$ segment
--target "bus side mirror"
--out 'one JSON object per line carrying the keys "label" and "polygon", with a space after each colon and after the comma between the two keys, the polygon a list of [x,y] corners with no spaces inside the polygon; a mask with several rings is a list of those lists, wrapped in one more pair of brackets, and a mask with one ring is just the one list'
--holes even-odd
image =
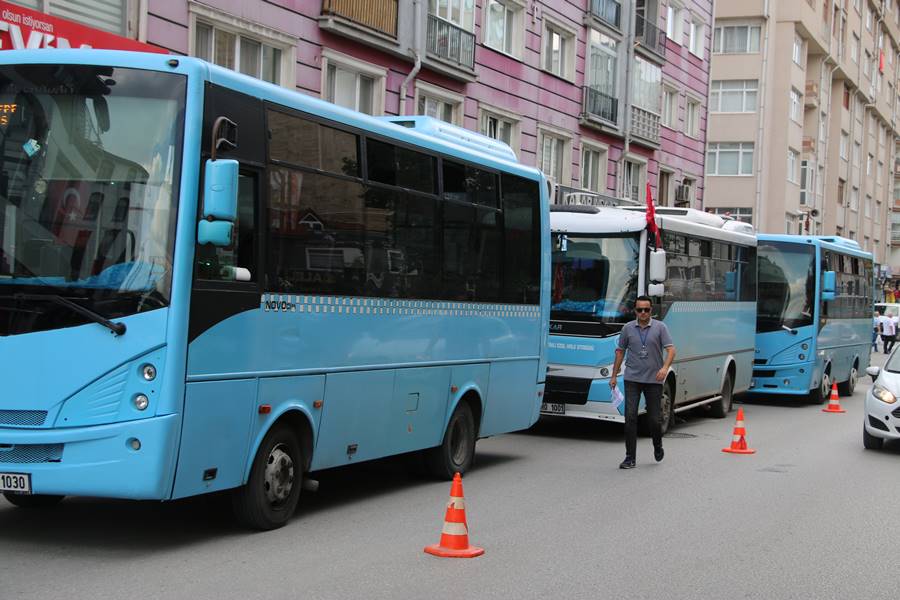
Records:
{"label": "bus side mirror", "polygon": [[650,253],[649,270],[649,280],[652,282],[663,282],[666,278],[666,254],[664,250],[655,250]]}
{"label": "bus side mirror", "polygon": [[237,216],[238,162],[230,159],[206,160],[204,186],[202,218],[198,226],[198,243],[203,244],[207,243],[217,246],[229,246],[231,242],[233,226]]}
{"label": "bus side mirror", "polygon": [[652,297],[660,297],[664,296],[665,288],[664,284],[658,283],[653,283],[648,286],[648,295]]}
{"label": "bus side mirror", "polygon": [[824,301],[831,301],[835,299],[836,276],[834,271],[824,271],[822,279],[822,289],[821,296]]}
{"label": "bus side mirror", "polygon": [[736,277],[737,273],[734,271],[730,271],[725,273],[725,293],[726,299],[730,300],[734,300],[736,297]]}

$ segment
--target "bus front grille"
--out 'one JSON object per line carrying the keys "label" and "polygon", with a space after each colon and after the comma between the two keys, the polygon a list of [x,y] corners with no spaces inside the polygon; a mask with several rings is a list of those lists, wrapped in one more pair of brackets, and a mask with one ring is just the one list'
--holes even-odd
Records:
{"label": "bus front grille", "polygon": [[753,374],[754,377],[766,378],[773,377],[777,374],[775,370],[760,370],[754,369]]}
{"label": "bus front grille", "polygon": [[548,376],[545,385],[544,402],[551,403],[556,403],[575,404],[582,405],[586,404],[592,380],[583,378]]}
{"label": "bus front grille", "polygon": [[21,426],[35,427],[43,425],[47,415],[47,411],[35,410],[0,410],[0,425]]}
{"label": "bus front grille", "polygon": [[763,365],[767,364],[768,360],[769,359],[762,358],[764,359],[754,359],[754,365]]}
{"label": "bus front grille", "polygon": [[7,463],[35,463],[60,462],[62,458],[64,444],[20,444],[16,445],[4,444],[0,444],[0,464]]}

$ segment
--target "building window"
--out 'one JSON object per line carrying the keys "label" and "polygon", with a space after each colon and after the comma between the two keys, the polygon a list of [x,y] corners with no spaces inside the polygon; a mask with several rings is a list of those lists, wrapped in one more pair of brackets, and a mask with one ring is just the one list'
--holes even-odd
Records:
{"label": "building window", "polygon": [[656,114],[660,114],[662,72],[659,66],[645,60],[639,56],[635,56],[634,63],[633,88],[632,87],[633,97],[632,102],[634,106],[647,110]]}
{"label": "building window", "polygon": [[383,108],[386,70],[325,48],[322,53],[324,82],[322,90],[324,99],[344,107],[372,115],[379,115],[383,113]]}
{"label": "building window", "polygon": [[792,53],[792,58],[794,63],[802,66],[802,61],[803,39],[799,36],[795,34],[794,39]]}
{"label": "building window", "polygon": [[630,160],[624,160],[624,174],[622,182],[622,196],[635,202],[639,202],[644,199],[641,195],[641,191],[644,185],[645,179],[644,180],[646,165],[642,163]]}
{"label": "building window", "polygon": [[797,90],[792,88],[790,92],[789,101],[789,113],[792,120],[799,123],[802,116],[802,94]]}
{"label": "building window", "polygon": [[423,82],[416,82],[416,100],[417,114],[429,116],[457,125],[462,125],[463,109],[463,96],[442,88]]}
{"label": "building window", "polygon": [[518,154],[519,148],[519,120],[512,115],[498,109],[490,108],[481,108],[480,121],[480,130],[482,134],[507,144]]}
{"label": "building window", "polygon": [[875,207],[874,220],[876,223],[880,223],[882,211],[882,203],[880,200],[876,200]]}
{"label": "building window", "polygon": [[874,156],[872,154],[868,154],[867,158],[866,171],[866,175],[869,176],[872,174],[872,169],[874,160]]}
{"label": "building window", "polygon": [[618,109],[617,86],[618,71],[617,67],[618,59],[618,42],[614,39],[599,31],[592,29],[590,33],[590,40],[588,72],[587,76],[588,86],[585,99],[587,112],[612,123],[618,123]]}
{"label": "building window", "polygon": [[785,213],[785,234],[792,234],[794,226],[796,222],[796,217],[790,213]]}
{"label": "building window", "polygon": [[522,7],[518,4],[511,0],[486,0],[485,5],[485,24],[484,41],[485,45],[499,51],[518,58],[522,58],[524,24]]}
{"label": "building window", "polygon": [[[852,211],[858,211],[859,197],[859,188],[854,186],[851,191],[849,206]],[[841,180],[839,187],[839,191],[838,198],[840,204],[843,204],[843,196],[844,184]]]}
{"label": "building window", "polygon": [[710,112],[755,112],[757,108],[758,80],[717,80],[712,82],[710,97]]}
{"label": "building window", "polygon": [[551,20],[545,15],[543,66],[546,71],[565,79],[572,79],[574,75],[575,41],[575,34]]}
{"label": "building window", "polygon": [[809,160],[802,160],[800,167],[800,205],[814,205],[813,193],[815,189],[815,185],[813,181],[815,173]]}
{"label": "building window", "polygon": [[666,24],[666,36],[671,40],[678,44],[682,44],[683,32],[684,10],[682,6],[672,0],[670,1],[667,7]]}
{"label": "building window", "polygon": [[850,89],[844,85],[843,91],[842,104],[845,109],[848,110],[850,109],[850,100],[851,96]]}
{"label": "building window", "polygon": [[753,208],[735,207],[716,207],[708,209],[712,213],[726,218],[730,218],[744,223],[752,224]]}
{"label": "building window", "polygon": [[854,33],[851,38],[850,48],[851,58],[854,63],[859,63],[859,56],[860,40],[859,36]]}
{"label": "building window", "polygon": [[799,153],[795,150],[788,148],[787,165],[787,178],[790,183],[799,183],[799,175],[798,171],[799,163]]}
{"label": "building window", "polygon": [[689,50],[693,55],[703,58],[705,31],[705,24],[700,21],[692,20],[689,25]]}
{"label": "building window", "polygon": [[598,193],[604,193],[607,189],[607,166],[608,154],[607,149],[582,143],[582,160],[581,164],[582,170],[581,184],[583,188]]}
{"label": "building window", "polygon": [[842,130],[840,136],[840,155],[841,159],[846,160],[848,159],[849,145],[849,134],[845,131]]}
{"label": "building window", "polygon": [[872,196],[867,194],[865,199],[864,212],[864,216],[867,218],[871,218],[872,206]]}
{"label": "building window", "polygon": [[878,167],[876,173],[876,185],[882,185],[884,166],[884,162],[880,160],[878,162]]}
{"label": "building window", "polygon": [[722,176],[733,175],[752,175],[753,165],[754,144],[750,142],[720,142],[718,143],[710,143],[707,155],[707,162],[706,171],[707,175],[718,175]]}
{"label": "building window", "polygon": [[837,201],[839,206],[843,207],[845,203],[845,181],[839,178],[838,182],[837,193]]}
{"label": "building window", "polygon": [[[274,43],[251,32],[256,32],[260,27],[233,18],[221,23],[208,20],[212,15],[213,10],[203,8],[203,19],[196,18],[194,22],[193,49],[192,55],[220,66],[279,85],[290,85],[283,75],[285,55],[289,53],[283,35]],[[191,4],[192,12],[196,5]]]}
{"label": "building window", "polygon": [[570,161],[569,156],[571,139],[552,132],[541,130],[539,137],[539,145],[537,159],[537,167],[549,178],[558,183],[565,184],[568,179],[567,175]]}
{"label": "building window", "polygon": [[664,87],[663,94],[662,117],[661,121],[662,125],[672,128],[676,126],[678,115],[678,106],[679,92],[675,89]]}
{"label": "building window", "polygon": [[861,148],[861,144],[859,142],[855,142],[853,147],[852,160],[852,165],[854,169],[858,169],[860,165]]}
{"label": "building window", "polygon": [[429,13],[454,24],[468,31],[474,31],[474,19],[475,5],[474,0],[429,0]]}
{"label": "building window", "polygon": [[716,53],[735,54],[740,53],[757,53],[760,49],[760,37],[761,27],[757,25],[733,25],[729,26],[717,26],[714,31],[713,52]]}
{"label": "building window", "polygon": [[685,124],[684,133],[691,137],[698,138],[700,134],[700,102],[689,98],[686,103]]}
{"label": "building window", "polygon": [[871,7],[867,5],[866,8],[866,30],[871,32],[873,23],[873,13]]}

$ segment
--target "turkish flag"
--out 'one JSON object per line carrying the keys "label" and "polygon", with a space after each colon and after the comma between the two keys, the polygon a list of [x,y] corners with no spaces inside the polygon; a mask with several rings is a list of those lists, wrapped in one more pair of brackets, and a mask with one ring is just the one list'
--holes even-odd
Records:
{"label": "turkish flag", "polygon": [[655,209],[651,193],[651,188],[649,182],[646,183],[646,200],[647,206],[646,213],[647,227],[648,231],[655,234],[655,240],[656,248],[662,248],[662,243],[659,229],[655,221]]}

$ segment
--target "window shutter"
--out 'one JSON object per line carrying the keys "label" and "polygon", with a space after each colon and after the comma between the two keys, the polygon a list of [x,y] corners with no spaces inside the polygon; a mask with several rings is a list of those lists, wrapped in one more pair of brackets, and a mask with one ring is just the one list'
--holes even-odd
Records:
{"label": "window shutter", "polygon": [[127,36],[126,16],[127,3],[119,0],[53,0],[49,5],[49,14],[80,23],[84,25],[119,35]]}

